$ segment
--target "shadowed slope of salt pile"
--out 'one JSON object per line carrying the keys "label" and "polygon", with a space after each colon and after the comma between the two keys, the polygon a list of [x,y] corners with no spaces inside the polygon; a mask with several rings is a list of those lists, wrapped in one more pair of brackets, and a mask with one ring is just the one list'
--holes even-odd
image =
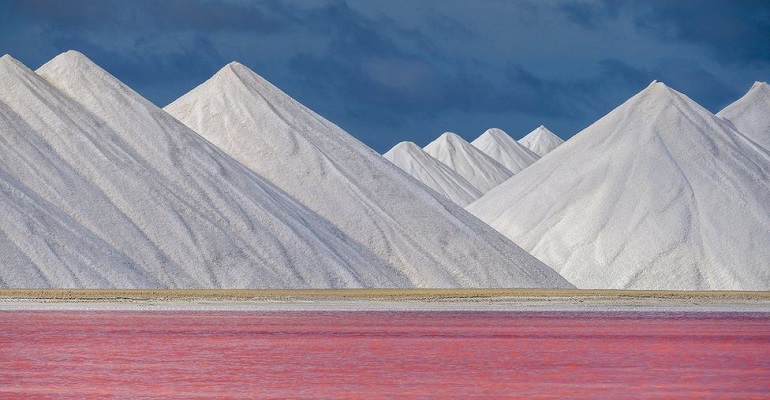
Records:
{"label": "shadowed slope of salt pile", "polygon": [[451,132],[446,132],[438,138],[424,147],[425,152],[451,168],[484,194],[510,177],[514,174],[492,158],[463,139],[458,135]]}
{"label": "shadowed slope of salt pile", "polygon": [[660,83],[654,83],[539,161],[471,204],[468,209],[561,273],[579,288],[681,289],[709,289],[768,290],[770,282],[770,156],[754,143],[690,99]]}
{"label": "shadowed slope of salt pile", "polygon": [[515,174],[521,171],[539,159],[539,156],[514,140],[510,136],[500,129],[496,128],[491,128],[486,131],[471,143],[474,146],[501,164]]}
{"label": "shadowed slope of salt pile", "polygon": [[729,121],[742,133],[765,148],[770,150],[770,85],[764,82],[755,82],[751,89],[742,97],[719,112],[716,115]]}
{"label": "shadowed slope of salt pile", "polygon": [[[0,229],[0,288],[44,288],[55,287],[80,288],[85,282],[94,283],[100,287],[134,287],[157,288],[159,283],[146,275],[127,257],[105,243],[53,205],[40,198],[0,169],[0,214],[3,220]],[[4,104],[0,103],[0,119],[4,120],[7,116]],[[0,145],[4,147],[9,145],[4,135],[0,135]],[[57,266],[54,268],[42,268],[38,266]]]}
{"label": "shadowed slope of salt pile", "polygon": [[481,192],[450,168],[428,154],[413,142],[401,142],[387,152],[383,156],[408,174],[446,198],[463,207],[481,196]]}
{"label": "shadowed slope of salt pile", "polygon": [[[147,280],[155,286],[174,288],[225,288],[344,287],[409,285],[409,280],[380,267],[386,265],[343,236],[337,229],[269,184],[120,83],[79,54],[70,51],[43,66],[39,72],[84,102],[80,104],[10,57],[0,65],[0,99],[16,116],[16,125],[0,125],[0,134],[15,145],[2,148],[2,169],[131,260]],[[27,265],[47,276],[66,267],[52,260]],[[84,288],[113,287],[124,282],[84,279],[75,284]],[[126,273],[109,262],[93,266],[99,274],[116,276]],[[69,287],[69,282],[53,280],[39,283],[51,287]],[[139,287],[145,283],[137,282],[126,287]],[[105,121],[95,116],[104,111]]]}
{"label": "shadowed slope of salt pile", "polygon": [[302,105],[241,64],[231,63],[201,85],[165,108],[170,113],[226,152],[330,221],[342,231],[372,251],[419,287],[562,287],[570,285],[555,272],[449,200],[439,198],[394,165],[338,127]]}
{"label": "shadowed slope of salt pile", "polygon": [[523,146],[535,153],[541,158],[565,142],[544,126],[542,125],[537,128],[518,141]]}

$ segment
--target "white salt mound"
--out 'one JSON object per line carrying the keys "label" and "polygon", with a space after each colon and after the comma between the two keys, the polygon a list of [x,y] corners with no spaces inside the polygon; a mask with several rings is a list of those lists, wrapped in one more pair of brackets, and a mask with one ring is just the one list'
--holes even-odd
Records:
{"label": "white salt mound", "polygon": [[481,192],[453,170],[444,164],[429,155],[413,142],[401,142],[383,155],[388,160],[408,174],[446,198],[463,207],[481,196]]}
{"label": "white salt mound", "polygon": [[647,88],[525,170],[471,204],[467,209],[553,267],[579,288],[722,290],[770,290],[770,155],[727,124],[685,96],[655,81]]}
{"label": "white salt mound", "polygon": [[565,142],[544,126],[541,125],[518,141],[523,146],[535,153],[541,158]]}
{"label": "white salt mound", "polygon": [[438,138],[423,148],[425,152],[451,168],[480,191],[484,193],[511,177],[513,173],[495,160],[463,139],[458,135],[451,132],[446,132]]}
{"label": "white salt mound", "polygon": [[745,95],[716,114],[716,115],[729,121],[742,133],[766,149],[770,150],[770,85],[764,82],[755,82],[751,88]]}
{"label": "white salt mound", "polygon": [[224,151],[334,224],[341,232],[371,251],[414,287],[565,287],[570,285],[552,270],[449,200],[440,198],[388,161],[341,129],[305,107],[241,64],[231,63],[201,85],[168,106],[166,110]]}
{"label": "white salt mound", "polygon": [[[126,87],[78,53],[68,51],[39,69],[44,79],[8,56],[0,62],[0,100],[11,116],[0,121],[0,135],[9,145],[0,148],[0,170],[70,218],[54,215],[49,223],[54,228],[36,234],[46,237],[51,251],[75,253],[65,263],[54,257],[30,257],[14,265],[3,264],[3,275],[24,276],[23,282],[3,279],[3,287],[26,287],[131,288],[142,287],[183,288],[245,288],[407,286],[411,282],[388,269],[383,262],[321,218],[269,184]],[[2,246],[21,245],[31,235],[24,232],[6,232]],[[31,194],[27,203],[22,207],[33,208],[36,202]],[[81,250],[77,240],[96,244]]]}
{"label": "white salt mound", "polygon": [[495,128],[491,128],[486,131],[471,143],[475,147],[501,164],[514,174],[518,173],[539,159],[539,156],[513,139],[501,129]]}

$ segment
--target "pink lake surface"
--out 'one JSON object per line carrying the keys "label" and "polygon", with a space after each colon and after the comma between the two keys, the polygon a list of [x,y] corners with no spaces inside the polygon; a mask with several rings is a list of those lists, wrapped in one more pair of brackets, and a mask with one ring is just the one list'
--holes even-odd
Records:
{"label": "pink lake surface", "polygon": [[364,398],[659,398],[770,398],[770,313],[576,312],[431,312],[281,311],[259,312],[236,311],[0,311],[0,398]]}

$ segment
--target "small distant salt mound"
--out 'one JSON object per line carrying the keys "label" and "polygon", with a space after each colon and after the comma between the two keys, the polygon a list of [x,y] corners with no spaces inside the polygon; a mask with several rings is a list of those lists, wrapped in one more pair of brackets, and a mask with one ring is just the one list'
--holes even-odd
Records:
{"label": "small distant salt mound", "polygon": [[464,207],[481,196],[481,192],[450,168],[429,155],[417,145],[411,142],[401,142],[395,146],[383,156],[408,174],[443,196],[451,200],[460,206]]}
{"label": "small distant salt mound", "polygon": [[210,79],[166,107],[165,110],[224,151],[332,223],[339,231],[381,258],[392,272],[407,279],[416,287],[564,287],[570,285],[555,272],[449,200],[441,198],[346,132],[301,104],[241,64],[231,62]]}
{"label": "small distant salt mound", "polygon": [[722,110],[716,115],[729,121],[742,133],[766,149],[770,150],[770,85],[764,82],[755,82],[749,91],[742,97]]}
{"label": "small distant salt mound", "polygon": [[542,125],[537,128],[518,141],[523,146],[529,149],[540,157],[544,156],[565,142],[544,126]]}
{"label": "small distant salt mound", "polygon": [[558,271],[579,288],[702,290],[770,290],[770,158],[766,152],[692,100],[660,83],[654,83],[543,158],[466,208]]}
{"label": "small distant salt mound", "polygon": [[521,171],[539,159],[539,156],[513,139],[501,129],[495,128],[491,128],[486,131],[471,143],[474,146],[501,164],[515,174]]}
{"label": "small distant salt mound", "polygon": [[495,160],[463,139],[458,135],[451,132],[446,132],[438,138],[423,148],[426,153],[448,166],[469,182],[483,194],[511,177],[513,173]]}

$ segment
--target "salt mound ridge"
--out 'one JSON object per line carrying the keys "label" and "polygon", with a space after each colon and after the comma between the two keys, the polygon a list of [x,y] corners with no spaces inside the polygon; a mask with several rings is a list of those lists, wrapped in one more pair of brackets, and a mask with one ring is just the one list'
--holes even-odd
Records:
{"label": "salt mound ridge", "polygon": [[579,288],[770,290],[770,156],[730,126],[679,92],[655,82],[539,161],[471,204],[468,209],[561,273]]}
{"label": "salt mound ridge", "polygon": [[438,197],[394,165],[338,127],[302,105],[241,64],[231,62],[210,79],[164,109],[227,153],[331,222],[342,233],[359,243],[385,262],[395,273],[408,279],[413,287],[564,287],[570,285],[555,272],[449,200]]}
{"label": "salt mound ridge", "polygon": [[716,115],[729,121],[742,133],[766,149],[770,150],[770,85],[764,82],[755,82],[751,89],[742,97],[719,112]]}
{"label": "salt mound ridge", "polygon": [[502,165],[514,174],[518,173],[539,159],[539,156],[527,148],[518,143],[502,130],[497,128],[491,128],[486,131],[471,143],[475,147]]}
{"label": "salt mound ridge", "polygon": [[481,196],[481,192],[453,170],[444,164],[429,155],[417,145],[411,142],[401,142],[383,155],[388,160],[408,174],[446,198],[463,207]]}
{"label": "salt mound ridge", "polygon": [[492,158],[473,146],[458,135],[451,132],[446,132],[438,138],[423,148],[425,152],[451,168],[481,192],[485,193],[512,176],[514,174]]}
{"label": "salt mound ridge", "polygon": [[[53,208],[50,229],[31,243],[47,240],[47,246],[64,257],[38,257],[26,248],[26,260],[2,267],[3,275],[24,276],[23,282],[3,277],[2,286],[28,287],[123,288],[241,288],[398,286],[409,285],[409,281],[387,269],[384,263],[328,223],[287,196],[107,74],[78,53],[68,51],[39,69],[45,80],[8,56],[0,62],[0,104],[4,104],[5,116],[0,123],[0,135],[7,144],[0,149],[2,172],[35,194],[16,198],[23,208],[41,204],[26,224],[37,224],[36,214]],[[30,233],[6,231],[2,247],[26,245]]]}
{"label": "salt mound ridge", "polygon": [[544,126],[541,125],[518,141],[523,146],[529,149],[540,157],[544,156],[565,142]]}

